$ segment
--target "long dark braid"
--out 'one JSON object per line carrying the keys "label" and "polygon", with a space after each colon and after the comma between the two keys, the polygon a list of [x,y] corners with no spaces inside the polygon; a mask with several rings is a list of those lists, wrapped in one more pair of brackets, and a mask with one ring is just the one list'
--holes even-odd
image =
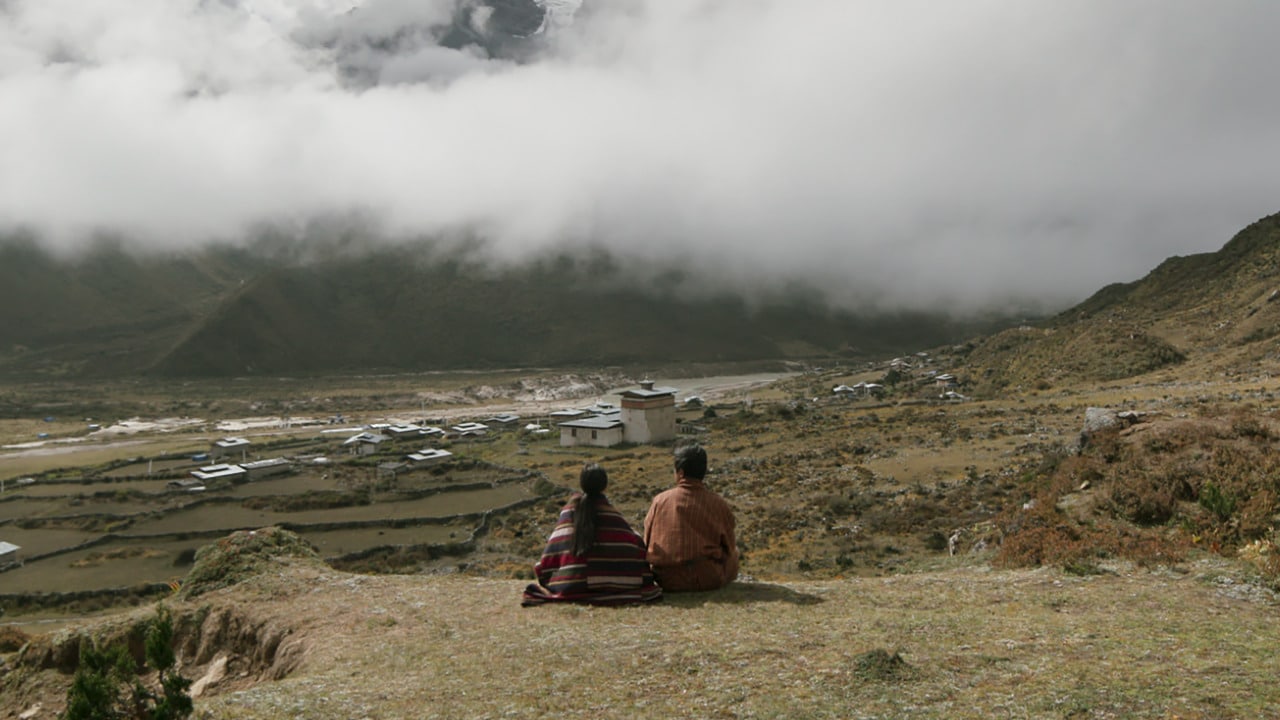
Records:
{"label": "long dark braid", "polygon": [[583,492],[579,497],[574,512],[574,539],[573,554],[577,556],[586,556],[594,546],[596,539],[597,517],[599,504],[604,501],[604,492],[608,483],[607,472],[597,463],[591,463],[584,466],[580,474],[580,486]]}

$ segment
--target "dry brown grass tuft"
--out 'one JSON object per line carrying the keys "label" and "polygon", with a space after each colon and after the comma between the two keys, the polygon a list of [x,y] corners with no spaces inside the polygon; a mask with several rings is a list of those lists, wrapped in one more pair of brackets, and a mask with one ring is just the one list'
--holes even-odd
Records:
{"label": "dry brown grass tuft", "polygon": [[14,652],[20,649],[29,641],[30,637],[28,634],[17,628],[9,627],[0,627],[0,653],[9,653]]}

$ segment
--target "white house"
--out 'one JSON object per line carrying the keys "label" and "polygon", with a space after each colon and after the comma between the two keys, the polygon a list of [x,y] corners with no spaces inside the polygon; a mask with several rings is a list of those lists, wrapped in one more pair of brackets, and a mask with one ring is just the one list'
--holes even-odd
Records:
{"label": "white house", "polygon": [[510,413],[502,413],[486,419],[486,423],[493,425],[508,426],[512,426],[520,420],[520,416]]}
{"label": "white house", "polygon": [[561,446],[568,447],[583,445],[602,447],[610,447],[624,442],[624,427],[619,415],[600,415],[596,416],[559,423],[561,434]]}
{"label": "white house", "polygon": [[345,440],[342,445],[350,447],[352,453],[362,455],[370,455],[377,452],[382,443],[390,439],[388,436],[377,433],[366,432],[362,432]]}
{"label": "white house", "polygon": [[253,481],[266,477],[291,471],[292,465],[288,460],[282,457],[273,458],[244,463],[240,465],[246,472],[247,480]]}
{"label": "white house", "polygon": [[203,466],[196,470],[191,471],[191,475],[206,484],[211,481],[224,479],[233,481],[243,479],[246,473],[244,469],[238,465],[228,464],[213,464],[215,465]]}
{"label": "white house", "polygon": [[166,489],[173,491],[188,492],[201,492],[206,490],[206,486],[202,480],[194,478],[185,478],[181,479],[171,480],[166,483]]}
{"label": "white house", "polygon": [[0,541],[0,566],[17,560],[17,554],[21,547],[5,541]]}
{"label": "white house", "polygon": [[439,464],[444,462],[453,456],[451,452],[442,449],[428,448],[413,453],[409,453],[406,457],[414,467],[421,467]]}
{"label": "white house", "polygon": [[398,439],[409,437],[420,437],[423,435],[421,426],[410,424],[395,424],[387,427],[383,433],[393,438]]}
{"label": "white house", "polygon": [[407,463],[391,461],[378,464],[376,470],[376,474],[379,479],[388,479],[394,482],[399,472],[409,467]]}
{"label": "white house", "polygon": [[875,383],[861,382],[851,386],[843,384],[836,386],[832,391],[837,395],[844,397],[863,397],[875,395],[877,396],[883,393],[883,385]]}
{"label": "white house", "polygon": [[[31,485],[35,483],[35,479],[30,477],[23,477],[25,478],[20,478],[14,481],[14,487],[23,487]],[[4,492],[6,487],[5,480],[0,477],[0,493]]]}
{"label": "white house", "polygon": [[451,430],[462,437],[471,437],[482,436],[488,433],[489,427],[484,424],[476,422],[465,422],[451,427]]}
{"label": "white house", "polygon": [[248,439],[237,437],[228,437],[217,440],[212,444],[210,452],[210,459],[217,460],[226,457],[233,457],[237,456],[242,460],[247,458],[247,454],[251,443]]}

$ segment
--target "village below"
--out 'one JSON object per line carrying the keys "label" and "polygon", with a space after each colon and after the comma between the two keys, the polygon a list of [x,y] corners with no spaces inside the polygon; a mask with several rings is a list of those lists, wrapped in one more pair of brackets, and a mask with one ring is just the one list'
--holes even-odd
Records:
{"label": "village below", "polygon": [[[54,381],[5,385],[3,407],[26,409],[0,423],[0,718],[53,718],[61,713],[83,645],[117,643],[137,649],[160,608],[172,618],[178,670],[194,682],[195,718],[542,717],[552,712],[573,717],[990,717],[1207,718],[1280,716],[1272,626],[1280,598],[1280,420],[1275,414],[1280,385],[1280,223],[1274,216],[1249,227],[1217,253],[1169,260],[1138,283],[1110,287],[1049,321],[877,358],[791,358],[738,365],[409,373],[343,377]],[[598,462],[610,472],[609,499],[637,527],[652,497],[672,484],[672,447],[698,441],[712,458],[708,481],[736,512],[743,571],[725,590],[668,597],[644,608],[519,608],[519,593],[584,463]]]}

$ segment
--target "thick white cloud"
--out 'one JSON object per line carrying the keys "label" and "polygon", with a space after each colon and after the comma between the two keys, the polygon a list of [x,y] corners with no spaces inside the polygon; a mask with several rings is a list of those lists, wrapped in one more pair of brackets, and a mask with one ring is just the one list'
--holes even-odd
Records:
{"label": "thick white cloud", "polygon": [[[525,46],[508,60],[440,44],[458,8],[454,0],[10,0],[0,6],[0,225],[32,227],[66,247],[103,228],[167,246],[238,236],[254,225],[356,211],[375,218],[389,235],[481,231],[495,257],[519,259],[553,247],[598,244],[635,258],[684,258],[727,285],[799,277],[820,281],[838,300],[916,306],[982,307],[1016,295],[1056,302],[1077,299],[1109,281],[1135,279],[1168,255],[1213,250],[1246,223],[1280,208],[1280,97],[1272,89],[1280,4],[1245,1],[1151,0],[1054,3],[815,0],[587,1],[573,25],[553,35],[535,56]],[[466,20],[481,35],[492,18],[480,12]]]}

